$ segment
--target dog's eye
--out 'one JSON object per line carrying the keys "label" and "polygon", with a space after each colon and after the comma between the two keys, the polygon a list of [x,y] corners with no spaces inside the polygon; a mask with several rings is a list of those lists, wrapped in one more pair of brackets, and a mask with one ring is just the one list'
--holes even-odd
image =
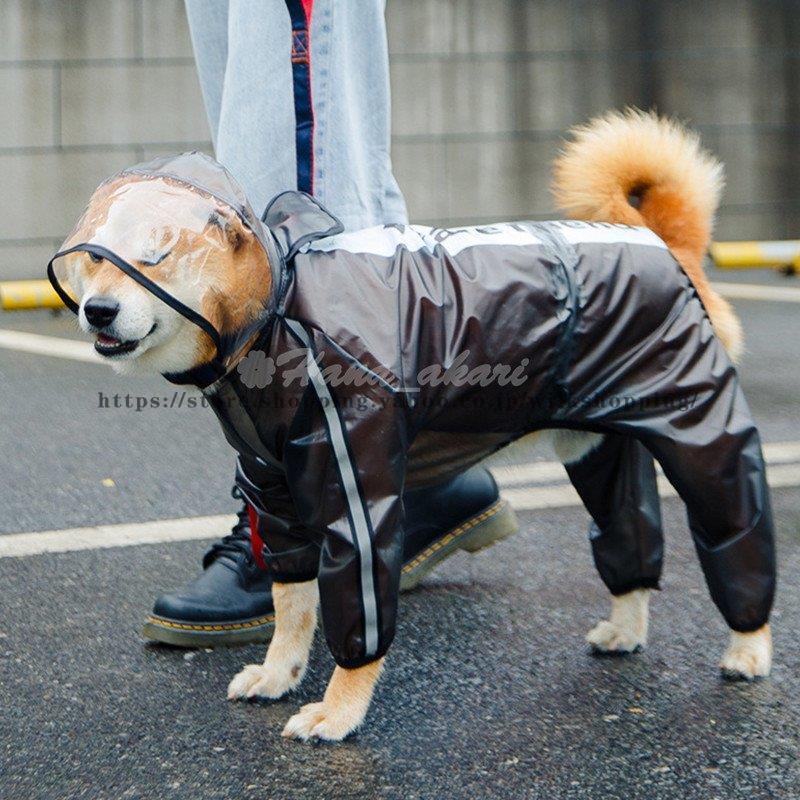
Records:
{"label": "dog's eye", "polygon": [[93,263],[99,263],[103,261],[104,259],[103,257],[93,252],[89,252],[88,254],[90,259]]}
{"label": "dog's eye", "polygon": [[144,266],[149,267],[157,266],[158,265],[167,258],[171,251],[168,250],[158,255],[151,255],[142,259],[140,259],[140,263]]}

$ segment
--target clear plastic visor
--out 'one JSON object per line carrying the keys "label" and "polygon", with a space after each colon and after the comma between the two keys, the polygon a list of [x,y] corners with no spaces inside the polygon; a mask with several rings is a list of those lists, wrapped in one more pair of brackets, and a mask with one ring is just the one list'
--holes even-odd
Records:
{"label": "clear plastic visor", "polygon": [[[236,215],[218,200],[190,187],[163,177],[138,179],[127,175],[97,188],[79,222],[60,248],[59,253],[81,245],[98,246],[109,251],[147,277],[158,282],[168,276],[165,268],[182,273],[172,277],[184,279],[190,274],[195,282],[201,280],[206,263],[214,257],[221,257],[228,247],[223,227]],[[99,269],[107,266],[100,255],[79,250],[56,258],[52,266],[52,274],[60,289],[77,304]]]}

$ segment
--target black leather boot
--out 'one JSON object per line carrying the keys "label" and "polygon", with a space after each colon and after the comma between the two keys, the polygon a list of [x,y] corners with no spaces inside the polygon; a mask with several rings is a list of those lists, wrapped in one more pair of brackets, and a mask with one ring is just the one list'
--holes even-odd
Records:
{"label": "black leather boot", "polygon": [[[232,531],[208,550],[203,559],[204,571],[182,590],[159,597],[144,626],[143,636],[154,641],[185,647],[231,646],[270,640],[274,624],[270,576],[255,565],[250,548],[250,531],[247,511],[244,504]],[[507,502],[500,499],[497,485],[490,473],[482,467],[476,467],[442,484],[407,491],[404,496],[406,518],[402,590],[413,588],[440,562],[459,550],[475,552],[507,537],[518,530],[516,517]]]}

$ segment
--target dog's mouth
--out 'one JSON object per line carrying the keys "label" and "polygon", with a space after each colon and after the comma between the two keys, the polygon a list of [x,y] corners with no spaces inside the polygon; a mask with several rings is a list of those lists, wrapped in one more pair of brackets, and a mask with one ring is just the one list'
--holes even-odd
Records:
{"label": "dog's mouth", "polygon": [[154,323],[151,329],[145,336],[138,339],[123,341],[101,332],[97,334],[96,340],[94,345],[96,352],[105,357],[113,357],[133,352],[143,340],[150,336],[156,329],[158,323]]}

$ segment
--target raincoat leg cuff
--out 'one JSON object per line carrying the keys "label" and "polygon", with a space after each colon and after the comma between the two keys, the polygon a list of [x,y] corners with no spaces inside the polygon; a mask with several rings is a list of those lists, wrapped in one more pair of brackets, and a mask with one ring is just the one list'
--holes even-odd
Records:
{"label": "raincoat leg cuff", "polygon": [[[385,656],[389,649],[393,638],[393,633],[376,651],[368,656],[361,655],[357,656],[352,656],[342,652],[341,642],[337,643],[332,643],[330,639],[326,637],[327,644],[337,666],[347,669],[354,669],[362,667],[379,660]],[[351,653],[354,648],[351,648]]]}
{"label": "raincoat leg cuff", "polygon": [[262,551],[262,557],[266,568],[277,583],[298,583],[317,579],[319,570],[319,548],[314,545],[308,545],[284,551],[274,552],[265,544]]}
{"label": "raincoat leg cuff", "polygon": [[750,622],[742,625],[728,623],[731,630],[740,633],[751,633],[760,629],[769,622],[769,614],[767,616],[754,622]]}
{"label": "raincoat leg cuff", "polygon": [[350,659],[334,657],[335,663],[340,667],[347,669],[356,669],[365,666],[381,659],[385,655],[385,651],[380,651],[376,654],[369,657],[354,658]]}
{"label": "raincoat leg cuff", "polygon": [[297,572],[285,572],[270,568],[268,564],[268,570],[274,582],[283,584],[308,582],[317,579],[318,575],[317,570],[299,573]]}
{"label": "raincoat leg cuff", "polygon": [[661,590],[659,578],[641,578],[634,581],[608,587],[610,592],[614,596],[620,596],[639,589]]}

